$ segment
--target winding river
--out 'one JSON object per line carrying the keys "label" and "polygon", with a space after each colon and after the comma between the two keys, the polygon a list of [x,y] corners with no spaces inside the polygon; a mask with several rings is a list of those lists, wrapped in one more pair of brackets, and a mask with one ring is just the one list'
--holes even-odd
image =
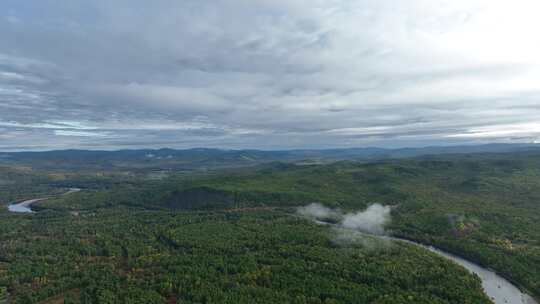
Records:
{"label": "winding river", "polygon": [[[45,200],[52,197],[46,197],[42,198],[38,198],[27,200],[21,202],[15,203],[8,205],[8,209],[10,212],[19,213],[31,213],[35,212],[31,209],[31,205],[37,202]],[[61,195],[66,195],[80,191],[82,189],[76,188],[72,188],[66,192]]]}

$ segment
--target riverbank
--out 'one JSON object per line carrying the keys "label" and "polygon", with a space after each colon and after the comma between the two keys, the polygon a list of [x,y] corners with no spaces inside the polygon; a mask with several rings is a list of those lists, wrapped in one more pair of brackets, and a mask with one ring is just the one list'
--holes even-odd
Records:
{"label": "riverbank", "polygon": [[[485,294],[492,300],[494,304],[539,304],[531,295],[524,292],[516,285],[495,272],[476,263],[465,259],[455,254],[447,252],[432,246],[419,243],[413,240],[400,237],[362,233],[368,236],[396,242],[402,242],[426,249],[463,267],[480,278]],[[329,226],[340,229],[346,229],[337,224],[327,222],[319,220],[314,220],[317,224]]]}
{"label": "riverbank", "polygon": [[435,247],[426,245],[407,239],[395,237],[383,237],[391,240],[403,242],[424,248],[456,263],[465,268],[480,278],[482,282],[482,286],[487,296],[496,304],[539,304],[531,295],[525,293],[515,285],[492,270],[485,268],[471,261],[465,259],[459,256],[442,250]]}
{"label": "riverbank", "polygon": [[495,270],[481,261],[477,260],[472,257],[464,257],[462,252],[451,247],[440,247],[435,243],[427,242],[425,243],[420,240],[416,240],[405,235],[395,235],[394,238],[407,242],[412,243],[423,246],[426,248],[432,248],[438,250],[447,254],[470,262],[484,269],[488,269],[490,271],[494,273],[498,276],[509,282],[514,286],[518,288],[523,294],[527,294],[534,302],[524,302],[530,304],[535,304],[540,303],[540,299],[537,295],[521,285],[519,282],[507,277],[509,274],[502,273]]}

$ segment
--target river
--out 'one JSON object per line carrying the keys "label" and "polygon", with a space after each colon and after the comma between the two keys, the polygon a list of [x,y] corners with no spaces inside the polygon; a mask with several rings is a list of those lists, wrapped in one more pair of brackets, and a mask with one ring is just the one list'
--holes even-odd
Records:
{"label": "river", "polygon": [[[31,213],[35,212],[31,209],[31,205],[37,202],[45,200],[52,197],[46,197],[42,198],[38,198],[27,200],[21,202],[15,203],[8,205],[8,209],[10,212],[19,213]],[[82,189],[76,188],[72,188],[66,192],[61,195],[66,195],[80,191]]]}

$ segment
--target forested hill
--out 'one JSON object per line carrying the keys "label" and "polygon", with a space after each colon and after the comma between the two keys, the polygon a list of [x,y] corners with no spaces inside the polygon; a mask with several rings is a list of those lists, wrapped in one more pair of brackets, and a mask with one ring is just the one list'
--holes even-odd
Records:
{"label": "forested hill", "polygon": [[254,208],[288,208],[313,202],[318,202],[348,210],[359,210],[374,202],[394,206],[391,230],[396,235],[435,245],[468,258],[493,269],[540,297],[540,231],[536,226],[540,219],[540,152],[520,152],[518,153],[450,155],[433,156],[399,160],[385,160],[373,163],[362,163],[345,161],[324,165],[302,165],[274,163],[246,170],[237,170],[198,176],[172,176],[162,181],[144,186],[128,186],[105,191],[86,191],[61,200],[45,202],[39,206],[45,209],[80,211],[119,206],[141,209],[170,210],[240,210]]}
{"label": "forested hill", "polygon": [[49,199],[33,206],[37,213],[30,215],[16,215],[0,210],[0,293],[9,294],[16,303],[104,303],[251,303],[264,297],[265,303],[288,298],[293,303],[489,303],[481,291],[479,281],[463,270],[422,250],[403,245],[374,251],[361,243],[337,244],[333,241],[332,230],[295,217],[297,206],[317,202],[349,212],[358,211],[375,202],[392,206],[392,221],[386,226],[387,233],[443,248],[496,271],[533,295],[540,298],[540,198],[540,152],[527,150],[523,152],[437,155],[361,162],[346,160],[326,164],[273,162],[252,167],[188,173],[174,171],[155,177],[153,170],[118,171],[96,170],[81,171],[37,169],[19,165],[0,165],[0,202],[6,202],[45,194],[58,193],[70,187],[84,188],[81,192]]}
{"label": "forested hill", "polygon": [[109,151],[75,150],[67,150],[36,152],[0,152],[0,164],[16,164],[30,166],[36,168],[55,169],[88,170],[99,169],[103,170],[120,169],[145,169],[149,168],[167,170],[202,170],[248,166],[277,161],[282,162],[292,162],[325,163],[342,160],[352,160],[367,161],[381,159],[412,157],[423,155],[428,155],[464,153],[490,153],[513,152],[533,150],[540,150],[539,145],[529,144],[488,144],[481,145],[438,147],[410,148],[394,149],[372,148],[331,149],[317,150],[292,150],[274,151],[252,150],[228,150],[200,148],[183,150],[169,149],[153,150],[149,149]]}

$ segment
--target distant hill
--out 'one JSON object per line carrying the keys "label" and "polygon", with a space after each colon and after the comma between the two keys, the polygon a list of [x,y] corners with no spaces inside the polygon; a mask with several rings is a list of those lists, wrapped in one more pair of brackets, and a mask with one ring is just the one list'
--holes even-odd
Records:
{"label": "distant hill", "polygon": [[272,162],[315,163],[323,163],[344,160],[369,161],[382,159],[411,157],[427,155],[475,153],[497,153],[536,150],[540,151],[540,145],[526,144],[487,144],[485,145],[455,146],[440,146],[416,148],[387,149],[374,147],[339,149],[323,149],[319,150],[311,149],[273,151],[255,150],[230,150],[199,148],[182,150],[172,149],[149,149],[106,151],[80,150],[63,150],[39,152],[0,152],[0,163],[27,165],[38,168],[75,169],[98,169],[107,170],[128,168],[133,169],[180,170],[205,170],[249,166]]}

